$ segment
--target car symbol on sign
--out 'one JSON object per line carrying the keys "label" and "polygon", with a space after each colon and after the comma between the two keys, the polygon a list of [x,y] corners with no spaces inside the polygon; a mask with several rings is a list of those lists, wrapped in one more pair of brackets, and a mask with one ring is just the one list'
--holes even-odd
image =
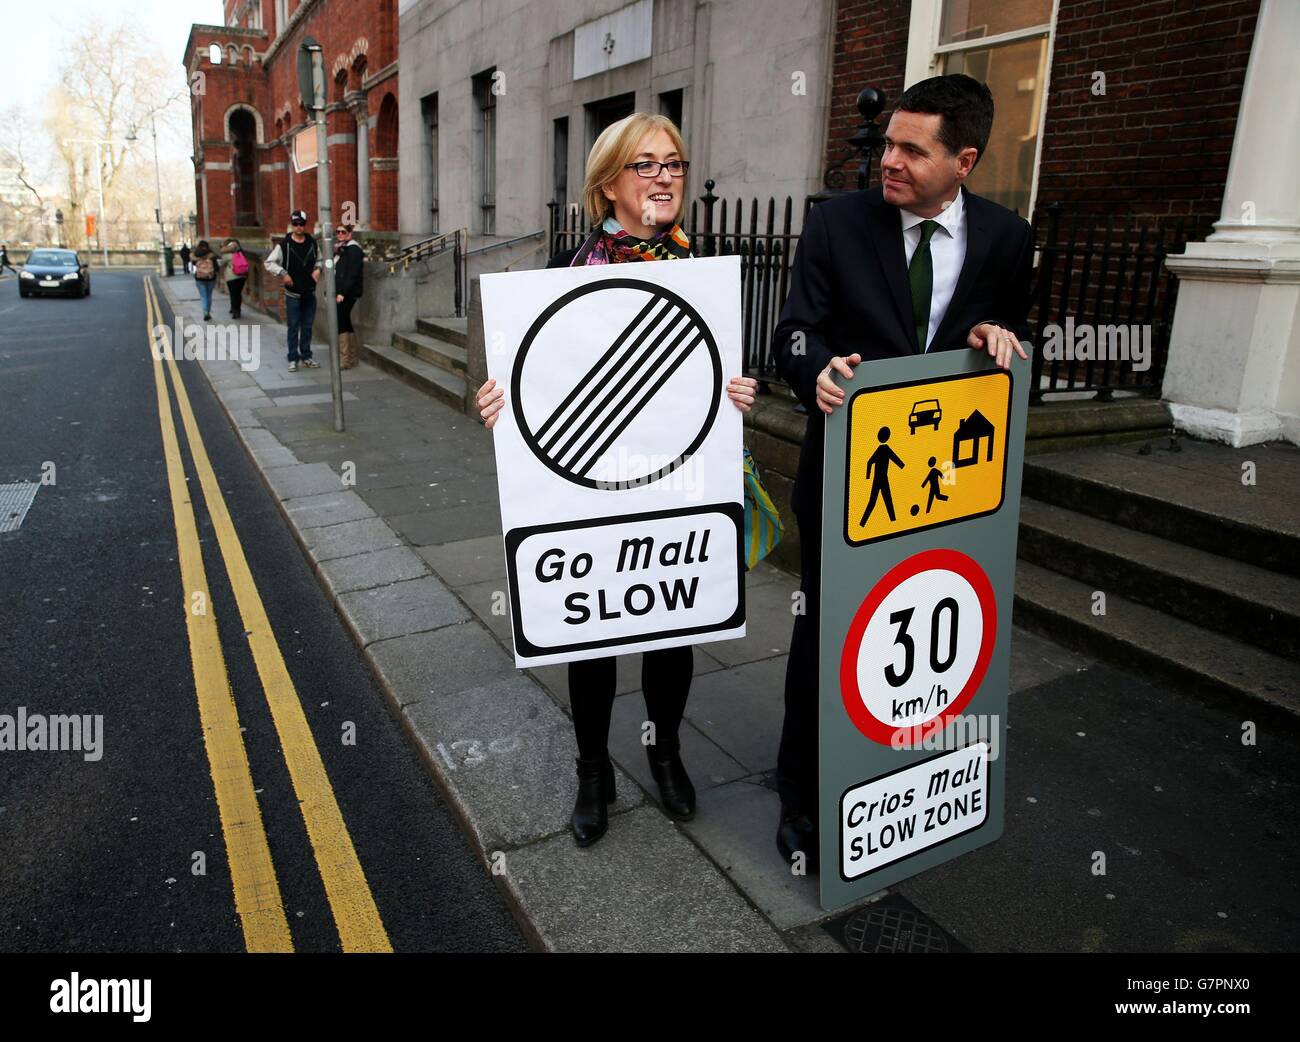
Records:
{"label": "car symbol on sign", "polygon": [[914,403],[908,419],[910,433],[914,434],[919,426],[932,426],[935,431],[939,430],[942,414],[938,400],[924,400]]}

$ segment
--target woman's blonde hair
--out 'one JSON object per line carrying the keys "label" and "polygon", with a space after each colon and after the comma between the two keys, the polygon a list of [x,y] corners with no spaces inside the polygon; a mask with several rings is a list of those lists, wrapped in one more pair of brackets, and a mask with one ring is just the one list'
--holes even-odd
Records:
{"label": "woman's blonde hair", "polygon": [[[672,141],[679,158],[686,159],[684,144],[678,129],[671,119],[666,116],[635,112],[605,129],[597,138],[588,156],[583,194],[584,209],[592,225],[599,225],[612,211],[612,203],[604,196],[602,189],[619,177],[625,166],[634,160],[638,146],[647,134],[659,130],[666,132]],[[681,210],[674,219],[681,221]],[[684,192],[681,206],[685,206]]]}

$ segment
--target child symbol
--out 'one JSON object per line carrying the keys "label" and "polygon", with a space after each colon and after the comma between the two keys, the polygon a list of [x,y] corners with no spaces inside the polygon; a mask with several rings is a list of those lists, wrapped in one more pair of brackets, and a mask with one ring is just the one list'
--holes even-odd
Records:
{"label": "child symbol", "polygon": [[929,495],[926,507],[926,512],[928,515],[935,500],[947,501],[949,497],[940,492],[939,485],[943,475],[941,471],[935,467],[936,458],[932,456],[928,460],[929,471],[922,483],[922,487],[929,486]]}

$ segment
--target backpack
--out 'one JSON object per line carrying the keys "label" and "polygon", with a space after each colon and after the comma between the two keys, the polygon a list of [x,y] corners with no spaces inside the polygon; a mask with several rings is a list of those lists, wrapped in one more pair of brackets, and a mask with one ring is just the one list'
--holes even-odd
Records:
{"label": "backpack", "polygon": [[215,264],[212,255],[209,254],[195,260],[195,277],[199,280],[211,280],[215,278]]}
{"label": "backpack", "polygon": [[236,251],[231,258],[231,270],[237,276],[246,276],[249,269],[249,265],[246,256],[240,251]]}

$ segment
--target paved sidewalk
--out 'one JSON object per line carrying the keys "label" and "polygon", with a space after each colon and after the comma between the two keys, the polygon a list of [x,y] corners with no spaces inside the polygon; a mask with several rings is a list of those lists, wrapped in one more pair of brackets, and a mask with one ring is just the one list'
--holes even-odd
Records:
{"label": "paved sidewalk", "polygon": [[[286,372],[283,326],[249,310],[245,323],[261,335],[261,366],[246,374],[236,362],[203,362],[202,368],[390,701],[390,705],[463,822],[537,947],[589,951],[662,950],[730,951],[842,950],[818,924],[830,917],[817,904],[817,879],[794,877],[773,842],[779,805],[773,778],[782,714],[782,687],[796,578],[763,564],[747,580],[748,635],[742,640],[702,645],[695,650],[696,676],[682,729],[683,755],[700,795],[696,820],[679,826],[660,812],[639,737],[645,706],[639,693],[639,656],[622,656],[610,743],[619,794],[607,836],[587,850],[575,847],[567,827],[575,790],[573,739],[563,667],[514,669],[503,579],[505,573],[491,436],[481,425],[365,364],[344,373],[346,433],[333,432],[327,348],[314,345],[321,369]],[[1086,660],[1017,629],[1012,646],[1012,692],[1076,673]],[[175,311],[187,321],[202,320],[193,279],[182,276],[161,281]],[[214,304],[218,322],[229,305],[220,297]]]}

